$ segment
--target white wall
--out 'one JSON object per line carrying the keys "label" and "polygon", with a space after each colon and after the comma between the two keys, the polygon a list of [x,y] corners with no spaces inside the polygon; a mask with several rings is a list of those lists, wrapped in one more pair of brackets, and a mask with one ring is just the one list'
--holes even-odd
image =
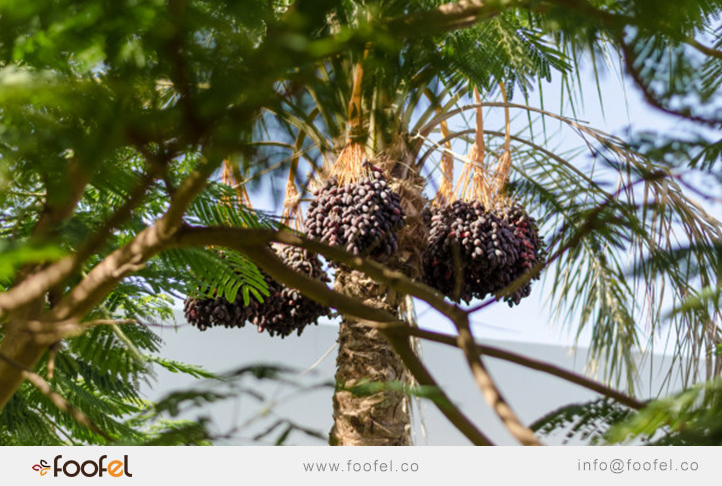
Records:
{"label": "white wall", "polygon": [[[192,411],[184,416],[191,417],[206,416],[211,418],[213,434],[224,435],[233,430],[232,436],[219,440],[217,444],[257,444],[249,439],[282,417],[326,435],[332,424],[332,390],[330,386],[300,392],[301,388],[332,382],[335,367],[337,326],[321,325],[307,328],[301,337],[271,338],[266,333],[258,334],[252,325],[242,329],[212,329],[202,332],[185,323],[183,316],[178,315],[178,329],[164,328],[157,331],[166,342],[161,353],[168,358],[200,365],[212,371],[221,373],[260,363],[271,363],[302,371],[310,367],[332,348],[331,352],[313,370],[301,375],[290,375],[293,385],[245,378],[239,384],[265,396],[266,402],[262,403],[246,394]],[[488,357],[489,369],[504,395],[523,421],[530,423],[543,415],[564,405],[596,399],[595,393],[549,375]],[[423,360],[456,404],[489,435],[500,444],[516,445],[489,408],[475,385],[461,353],[455,348],[425,341],[422,350]],[[414,408],[414,439],[416,445],[465,445],[469,442],[439,413],[431,402],[423,400],[420,409]],[[488,344],[558,365],[582,373],[586,362],[586,351],[572,352],[570,347],[515,341],[485,341]],[[153,387],[145,387],[148,398],[157,399],[170,391],[200,385],[199,381],[161,370]],[[645,398],[657,392],[670,362],[660,356],[653,361],[644,363],[640,375]],[[293,445],[323,445],[323,441],[295,431],[285,443]],[[271,441],[280,434],[280,429],[266,440]],[[269,411],[266,416],[257,417],[266,407]],[[426,430],[425,434],[420,431],[422,420]]]}

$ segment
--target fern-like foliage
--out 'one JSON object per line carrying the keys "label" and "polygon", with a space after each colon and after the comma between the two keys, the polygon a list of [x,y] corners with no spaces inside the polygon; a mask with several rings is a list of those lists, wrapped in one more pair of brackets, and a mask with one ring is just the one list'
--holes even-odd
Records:
{"label": "fern-like foliage", "polygon": [[[325,441],[325,434],[282,416],[274,409],[288,400],[295,399],[307,392],[311,392],[321,387],[333,388],[331,383],[316,383],[299,380],[299,371],[272,364],[260,363],[229,371],[221,375],[210,375],[203,371],[198,374],[205,379],[186,389],[171,392],[132,417],[129,422],[145,431],[144,437],[126,443],[134,445],[209,445],[230,440],[264,444],[283,445],[295,434],[299,433]],[[241,422],[221,431],[205,413],[209,406],[227,401],[249,399],[251,403],[257,404],[257,411],[248,406],[246,410],[252,412]],[[277,393],[268,393],[262,384],[281,384],[291,389],[286,395],[279,397]],[[179,365],[173,363],[165,363],[173,368]],[[182,365],[188,373],[195,371]]]}
{"label": "fern-like foliage", "polygon": [[599,399],[586,403],[568,405],[551,412],[535,421],[530,428],[541,437],[565,445],[599,445],[610,428],[629,418],[633,411],[609,399]]}
{"label": "fern-like foliage", "polygon": [[650,445],[722,446],[722,381],[718,378],[711,381],[692,386],[679,393],[653,401],[642,410],[630,416],[610,429],[605,438],[609,444],[626,444],[636,440],[640,440]]}
{"label": "fern-like foliage", "polygon": [[[201,443],[200,436],[183,436],[180,430],[196,430],[199,424],[190,425],[172,420],[151,423],[146,411],[154,405],[147,402],[139,392],[139,383],[153,380],[154,365],[170,371],[208,380],[217,380],[221,378],[198,366],[165,359],[157,355],[162,341],[146,325],[124,325],[120,336],[111,326],[100,326],[68,342],[54,357],[54,376],[49,382],[53,389],[73,407],[81,412],[111,438],[114,443],[156,443],[166,445]],[[108,444],[107,440],[81,425],[55,405],[48,397],[29,384],[25,384],[0,415],[0,445],[65,445]],[[41,364],[38,374],[47,375],[47,360]]]}

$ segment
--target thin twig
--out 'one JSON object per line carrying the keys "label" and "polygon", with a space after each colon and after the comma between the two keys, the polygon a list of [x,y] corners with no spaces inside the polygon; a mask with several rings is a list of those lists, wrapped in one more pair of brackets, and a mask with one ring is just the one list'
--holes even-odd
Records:
{"label": "thin twig", "polygon": [[36,344],[45,346],[50,345],[60,340],[78,336],[84,333],[87,329],[98,326],[104,325],[111,326],[131,324],[139,322],[134,319],[115,320],[111,319],[99,319],[91,321],[81,322],[75,318],[62,321],[48,321],[30,320],[25,322],[21,331],[32,334],[32,339]]}

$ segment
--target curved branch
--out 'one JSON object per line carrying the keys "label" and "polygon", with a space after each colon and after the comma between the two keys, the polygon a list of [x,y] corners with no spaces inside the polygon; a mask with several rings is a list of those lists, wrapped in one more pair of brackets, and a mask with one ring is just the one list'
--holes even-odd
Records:
{"label": "curved branch", "polygon": [[[203,246],[211,244],[231,248],[244,253],[264,270],[269,276],[290,287],[298,289],[301,293],[325,305],[334,307],[343,313],[370,325],[389,324],[406,325],[401,320],[383,310],[368,306],[358,300],[330,289],[323,283],[288,267],[267,245],[272,240],[303,247],[311,251],[328,250],[332,253],[345,254],[345,260],[353,262],[360,270],[374,263],[311,240],[302,239],[290,233],[282,231],[278,233],[270,230],[252,230],[232,228],[197,228],[187,227],[179,235],[178,243]],[[391,332],[384,333],[407,367],[420,384],[434,387],[439,391],[432,399],[442,413],[475,445],[491,445],[491,441],[460,411],[452,403],[411,349],[406,338],[400,339]],[[401,273],[399,278],[385,276],[380,282],[389,284],[407,279],[406,285],[416,284]],[[369,271],[370,276],[378,267]]]}
{"label": "curved branch", "polygon": [[401,326],[378,327],[397,353],[416,380],[419,385],[432,387],[437,391],[429,397],[452,424],[474,444],[484,446],[494,445],[490,439],[473,425],[469,419],[451,402],[443,390],[437,383],[415,353],[408,341],[408,335],[400,335],[396,332]]}
{"label": "curved branch", "polygon": [[463,351],[477,384],[486,400],[512,435],[524,446],[536,446],[543,445],[531,429],[523,425],[504,397],[486,368],[483,361],[480,349],[477,345],[470,328],[468,317],[465,313],[463,319],[454,320],[459,334],[457,340],[458,347]]}
{"label": "curved branch", "polygon": [[[228,247],[244,253],[272,277],[325,305],[333,306],[343,313],[364,321],[395,323],[399,320],[382,310],[368,307],[354,299],[329,289],[322,283],[292,270],[264,243],[273,240],[306,248],[343,263],[356,270],[362,271],[379,282],[387,285],[399,292],[422,298],[453,321],[459,331],[459,347],[463,350],[478,385],[487,401],[514,437],[525,445],[541,445],[533,432],[522,424],[506,401],[484,366],[469,327],[468,314],[455,305],[450,304],[428,287],[412,280],[400,272],[393,271],[375,262],[354,256],[340,249],[282,231],[277,233],[269,230],[242,230],[231,228],[197,228],[187,227],[179,236],[179,240],[187,244],[202,245],[210,244]],[[237,231],[246,233],[255,232],[259,237],[238,237]],[[430,375],[422,373],[418,378],[420,382],[428,382]],[[394,346],[401,347],[397,341]]]}
{"label": "curved branch", "polygon": [[[524,367],[552,375],[585,388],[612,399],[633,409],[640,410],[645,407],[645,403],[610,387],[581,375],[549,363],[537,360],[492,346],[477,344],[478,349],[483,355],[517,364]],[[458,347],[457,337],[408,326],[395,326],[397,332],[401,332],[430,341],[451,346]],[[381,325],[379,330],[383,330],[389,325]]]}
{"label": "curved branch", "polygon": [[631,47],[622,37],[618,41],[622,50],[622,57],[627,71],[641,91],[646,101],[655,108],[667,114],[677,117],[709,126],[716,127],[722,126],[722,119],[709,119],[692,114],[689,110],[682,111],[676,110],[664,105],[663,103],[651,89],[642,77],[642,74],[635,64],[634,56]]}
{"label": "curved branch", "polygon": [[[34,274],[14,287],[5,292],[0,294],[0,320],[12,312],[43,296],[46,291],[60,283],[75,272],[81,263],[82,254],[78,253],[63,258],[57,262]],[[206,162],[197,170],[191,174],[177,191],[166,214],[152,226],[143,231],[130,243],[123,248],[111,254],[115,255],[119,252],[132,253],[128,249],[138,250],[149,245],[148,238],[149,234],[153,234],[161,239],[168,239],[180,227],[182,216],[190,203],[206,184],[207,178],[218,165]],[[133,205],[129,203],[120,208],[118,213],[110,219],[120,218],[133,209]],[[65,319],[71,314],[66,311],[56,311],[59,320]],[[84,280],[78,287],[88,287]],[[112,228],[104,226],[104,230],[112,230]],[[128,263],[130,260],[129,256],[123,263]],[[102,262],[96,268],[104,266]],[[149,178],[141,183],[146,184]]]}
{"label": "curved branch", "polygon": [[722,59],[722,51],[716,49],[703,44],[694,38],[686,39],[684,42],[693,47],[700,52],[708,56],[717,58],[718,59]]}
{"label": "curved branch", "polygon": [[[416,281],[399,271],[393,270],[376,261],[348,253],[343,249],[325,244],[284,230],[254,229],[219,227],[196,227],[186,226],[179,232],[173,245],[204,245],[217,244],[233,248],[244,253],[248,251],[257,252],[257,247],[263,247],[272,242],[276,242],[301,247],[342,264],[354,270],[359,270],[380,283],[391,287],[400,293],[412,295],[423,300],[440,312],[453,318],[465,313],[460,307],[447,301],[445,297],[432,288]],[[368,316],[355,316],[361,319],[378,320]]]}
{"label": "curved branch", "polygon": [[33,237],[42,237],[54,229],[55,225],[65,220],[71,216],[80,200],[84,192],[90,177],[75,158],[71,158],[67,163],[68,177],[70,183],[70,187],[66,199],[60,204],[55,205],[50,202],[51,198],[46,194],[45,210],[40,214],[39,219],[33,231]]}
{"label": "curved branch", "polygon": [[435,9],[420,13],[408,15],[394,19],[386,24],[389,31],[406,35],[418,36],[420,32],[426,36],[461,29],[472,26],[482,20],[492,18],[500,14],[503,10],[525,4],[521,1],[491,2],[480,0],[462,0],[455,3],[449,3],[441,5]]}
{"label": "curved branch", "polygon": [[[148,259],[169,245],[182,223],[182,217],[188,206],[205,185],[210,174],[218,165],[206,162],[190,175],[175,193],[167,213],[152,226],[142,231],[128,244],[112,253],[90,271],[88,275],[44,316],[44,320],[63,321],[74,317],[81,318],[112,291],[124,277],[140,268]],[[79,265],[79,254],[66,257],[29,277],[7,292],[0,294],[0,319],[43,297],[46,292],[76,272]],[[39,360],[47,348],[35,341],[33,335],[24,331],[25,321],[11,319],[7,324],[4,338],[0,342],[0,353],[31,369]],[[0,359],[0,411],[26,378],[20,370]]]}

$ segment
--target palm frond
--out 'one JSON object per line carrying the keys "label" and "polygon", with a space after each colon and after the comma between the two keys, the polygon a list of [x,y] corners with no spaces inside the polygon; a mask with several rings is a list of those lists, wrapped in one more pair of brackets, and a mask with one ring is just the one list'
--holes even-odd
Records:
{"label": "palm frond", "polygon": [[[617,138],[555,114],[543,113],[565,124],[585,145],[591,159],[587,164],[549,147],[550,139],[542,146],[530,140],[531,136],[520,132],[512,137],[513,142],[526,146],[512,151],[514,169],[509,186],[512,195],[521,200],[543,225],[543,230],[548,236],[547,249],[554,258],[546,272],[554,299],[555,318],[563,320],[576,329],[578,336],[591,327],[591,369],[599,362],[605,362],[604,376],[621,384],[623,376],[630,394],[635,388],[637,364],[632,351],[641,348],[651,353],[658,336],[671,326],[679,339],[673,355],[685,363],[682,374],[686,384],[697,380],[695,358],[707,355],[711,363],[715,359],[707,353],[717,345],[717,310],[711,309],[668,314],[687,297],[717,283],[716,270],[721,262],[715,245],[722,235],[722,224],[704,211],[680,185],[673,167],[654,160]],[[687,245],[686,261],[671,262],[662,257]],[[427,132],[444,117],[435,117],[423,130]],[[448,112],[446,116],[476,107],[468,105]],[[516,109],[539,112],[536,108],[511,104]],[[501,137],[500,132],[486,131],[489,138]],[[457,139],[472,131],[467,130],[452,135]],[[484,103],[485,106],[506,106],[502,103]],[[657,259],[649,259],[650,255],[662,255]],[[437,148],[445,142],[432,143]],[[713,373],[718,364],[708,369]]]}

